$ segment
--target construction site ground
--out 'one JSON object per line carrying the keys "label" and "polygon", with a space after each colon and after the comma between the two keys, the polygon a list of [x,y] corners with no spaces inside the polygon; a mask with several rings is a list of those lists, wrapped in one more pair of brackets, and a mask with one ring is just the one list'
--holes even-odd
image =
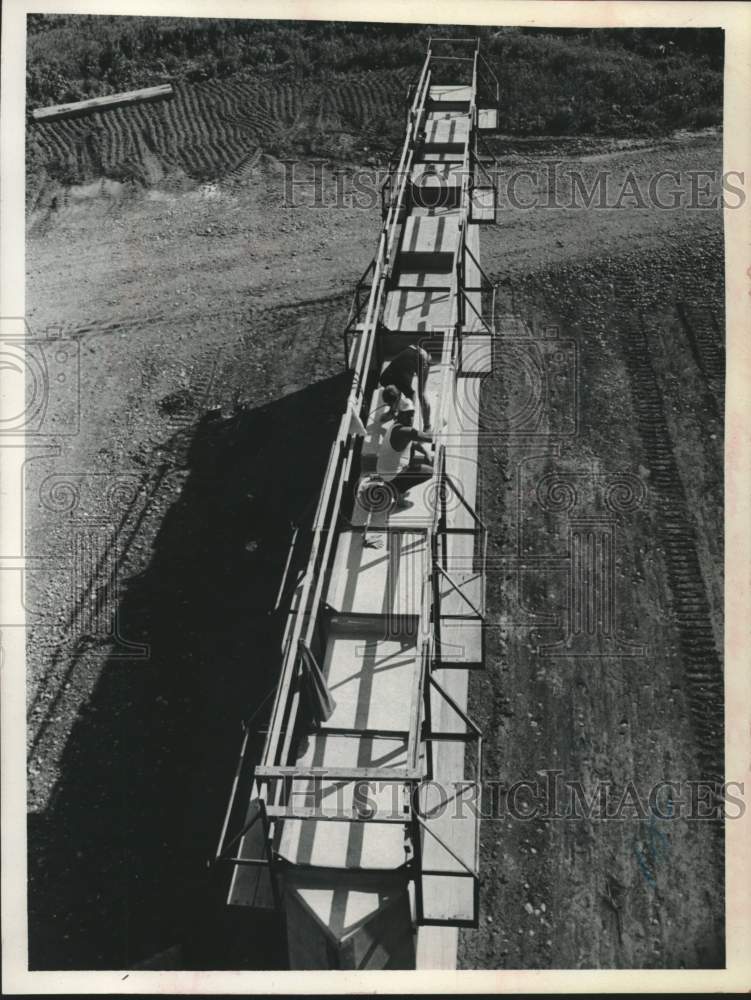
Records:
{"label": "construction site ground", "polygon": [[[337,169],[351,178],[359,164],[323,165],[324,206],[314,207],[310,190],[294,188],[299,207],[286,206],[283,164],[262,154],[239,173],[204,184],[158,169],[143,185],[98,179],[77,187],[42,189],[28,215],[27,318],[35,335],[48,331],[78,345],[81,395],[55,398],[61,414],[80,407],[79,433],[59,437],[60,454],[31,456],[27,466],[28,550],[45,564],[29,578],[28,608],[40,616],[28,633],[30,968],[284,967],[285,955],[280,925],[264,916],[253,930],[218,905],[222,895],[205,863],[213,853],[240,743],[242,718],[262,721],[278,672],[279,612],[273,609],[294,523],[315,500],[347,387],[341,338],[354,284],[373,256],[380,224],[379,207],[336,206]],[[499,286],[497,312],[557,336],[576,365],[572,396],[576,426],[547,468],[635,476],[644,487],[640,504],[617,515],[615,617],[620,640],[645,646],[644,656],[543,657],[537,649],[561,633],[528,621],[565,604],[559,570],[526,574],[520,609],[511,609],[511,581],[503,560],[522,516],[531,553],[543,557],[565,527],[518,493],[520,458],[548,448],[552,425],[543,422],[535,442],[516,443],[505,433],[528,387],[503,352],[480,397],[485,428],[500,432],[481,449],[480,509],[489,528],[488,661],[470,680],[470,712],[485,733],[485,780],[511,785],[557,769],[568,781],[634,783],[642,793],[659,780],[685,781],[721,771],[720,742],[705,725],[722,704],[722,691],[704,689],[687,665],[680,567],[699,563],[706,631],[722,651],[723,481],[723,403],[717,369],[724,321],[722,216],[719,210],[641,207],[626,199],[620,209],[501,208],[498,225],[482,231],[482,264]],[[481,824],[480,927],[459,933],[459,967],[489,969],[708,967],[724,964],[722,849],[718,824],[626,814],[619,821],[514,818],[504,813]],[[562,158],[591,184],[598,171],[607,170],[617,187],[631,170],[643,189],[658,171],[721,170],[721,136],[709,133],[641,143],[537,143],[530,154],[503,157],[505,170]],[[666,524],[660,491],[685,501]],[[676,529],[688,548],[682,564],[669,544]]]}

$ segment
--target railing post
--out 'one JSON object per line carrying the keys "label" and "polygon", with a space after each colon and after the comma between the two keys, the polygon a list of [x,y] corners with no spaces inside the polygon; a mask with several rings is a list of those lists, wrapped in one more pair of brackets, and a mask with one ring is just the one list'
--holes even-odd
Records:
{"label": "railing post", "polygon": [[269,878],[276,909],[281,909],[281,900],[277,878],[276,865],[271,841],[270,824],[266,809],[265,801],[262,797],[259,802],[263,826],[264,842],[268,860],[268,864]]}
{"label": "railing post", "polygon": [[447,535],[446,531],[447,525],[446,479],[446,466],[445,445],[441,445],[441,452],[440,470],[439,485],[439,491],[441,507],[441,515],[439,524],[439,528],[442,538],[442,548],[443,566],[447,569]]}
{"label": "railing post", "polygon": [[426,753],[427,775],[428,780],[432,780],[434,772],[433,763],[433,751],[431,735],[432,731],[432,717],[430,701],[430,677],[432,653],[430,639],[424,644],[423,653],[423,690],[422,694],[424,702],[424,718]]}
{"label": "railing post", "polygon": [[457,267],[457,294],[458,298],[457,321],[457,342],[458,364],[458,374],[462,374],[463,364],[463,333],[466,317],[466,304],[464,300],[464,258],[466,237],[465,228],[466,227],[462,226],[460,237],[460,250]]}
{"label": "railing post", "polygon": [[422,924],[424,917],[422,874],[422,845],[421,840],[422,836],[421,827],[418,819],[419,807],[419,783],[415,783],[412,788],[410,798],[411,812],[410,823],[413,846],[413,862],[415,874],[415,898],[416,920],[417,925]]}
{"label": "railing post", "polygon": [[438,563],[437,538],[438,532],[433,532],[431,539],[431,559],[432,565],[431,570],[433,631],[435,639],[435,648],[439,657],[442,655],[441,638],[441,628],[440,624],[441,618],[440,584],[439,579]]}

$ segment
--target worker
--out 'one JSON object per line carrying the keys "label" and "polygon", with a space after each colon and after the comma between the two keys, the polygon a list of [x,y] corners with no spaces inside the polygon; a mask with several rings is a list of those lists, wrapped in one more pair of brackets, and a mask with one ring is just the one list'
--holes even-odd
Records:
{"label": "worker", "polygon": [[396,419],[401,413],[408,417],[410,423],[414,423],[415,409],[415,405],[413,400],[404,394],[394,385],[386,385],[382,391],[381,397],[382,401],[385,406],[385,412],[380,419],[382,423]]}
{"label": "worker", "polygon": [[384,388],[384,401],[395,400],[390,404],[393,417],[396,418],[401,409],[400,403],[403,398],[414,406],[415,391],[412,384],[417,378],[417,388],[423,420],[423,432],[429,432],[431,427],[431,417],[430,408],[425,391],[431,360],[430,356],[426,350],[416,345],[410,345],[394,357],[381,374],[379,382]]}
{"label": "worker", "polygon": [[414,486],[431,478],[433,474],[432,460],[424,445],[432,440],[430,435],[414,427],[409,413],[400,413],[387,429],[377,457],[376,475],[389,484],[396,494],[396,509],[404,509],[412,505],[405,498],[406,492]]}

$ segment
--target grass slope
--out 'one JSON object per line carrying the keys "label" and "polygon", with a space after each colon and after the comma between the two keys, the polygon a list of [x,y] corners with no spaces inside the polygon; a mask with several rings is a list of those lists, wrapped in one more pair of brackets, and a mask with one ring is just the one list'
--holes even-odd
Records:
{"label": "grass slope", "polygon": [[418,70],[430,35],[481,37],[483,54],[501,83],[504,131],[520,134],[623,134],[721,123],[723,38],[721,29],[617,29],[573,30],[459,27],[341,22],[310,22],[63,15],[29,15],[27,96],[30,107],[70,101],[168,81],[198,82],[262,77],[277,85],[313,79],[345,84],[369,70]]}

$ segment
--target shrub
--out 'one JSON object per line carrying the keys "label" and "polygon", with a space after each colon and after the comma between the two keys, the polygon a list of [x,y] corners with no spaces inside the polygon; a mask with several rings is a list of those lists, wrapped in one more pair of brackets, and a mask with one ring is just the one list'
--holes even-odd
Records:
{"label": "shrub", "polygon": [[555,110],[546,120],[545,131],[552,135],[562,135],[570,133],[574,127],[575,119],[573,111],[567,107],[562,107]]}

